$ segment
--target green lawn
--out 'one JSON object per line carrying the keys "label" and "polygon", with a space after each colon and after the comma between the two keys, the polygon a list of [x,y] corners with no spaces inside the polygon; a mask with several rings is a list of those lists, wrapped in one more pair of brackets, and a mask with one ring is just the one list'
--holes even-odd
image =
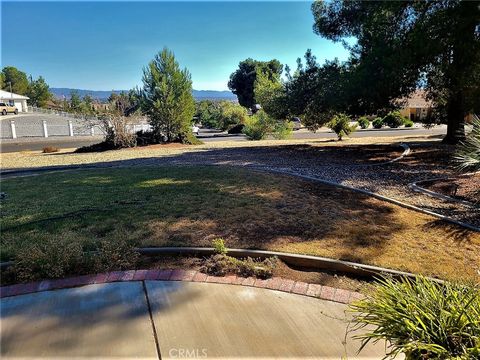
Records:
{"label": "green lawn", "polygon": [[84,251],[96,250],[102,241],[114,243],[120,238],[129,240],[138,246],[190,246],[210,246],[212,238],[225,237],[228,246],[267,249],[309,254],[349,260],[448,278],[468,278],[478,282],[478,255],[480,251],[480,235],[440,222],[430,217],[358,194],[315,184],[288,177],[250,172],[246,170],[217,167],[145,167],[141,168],[104,169],[63,172],[2,180],[2,190],[8,194],[7,200],[2,200],[1,239],[1,260],[13,259],[20,253],[31,250],[33,244],[76,244]]}

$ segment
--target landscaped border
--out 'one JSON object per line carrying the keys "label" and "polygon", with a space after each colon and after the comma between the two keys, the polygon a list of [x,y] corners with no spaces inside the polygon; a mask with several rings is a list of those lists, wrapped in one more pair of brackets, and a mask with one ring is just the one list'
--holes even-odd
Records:
{"label": "landscaped border", "polygon": [[[389,276],[396,278],[408,277],[413,279],[417,277],[415,274],[376,266],[316,256],[263,250],[239,249],[228,249],[227,251],[227,255],[237,258],[244,258],[249,257],[262,259],[272,257],[276,257],[288,265],[290,265],[319,270],[334,271],[365,278],[372,279],[376,277]],[[216,253],[215,248],[201,247],[146,247],[135,249],[142,255],[150,256],[163,255],[178,255],[183,254],[209,256]],[[432,281],[443,282],[441,279],[430,278]]]}
{"label": "landscaped border", "polygon": [[211,276],[195,270],[171,269],[156,269],[152,270],[137,270],[117,271],[59,279],[47,280],[22,284],[18,284],[0,287],[0,298],[3,298],[39,292],[69,288],[95,284],[99,284],[115,282],[138,281],[179,281],[236,285],[266,289],[307,296],[325,300],[348,304],[356,300],[363,299],[365,296],[357,292],[320,285],[276,277],[265,280],[251,277],[246,278],[233,275],[229,275],[221,277],[217,276]]}
{"label": "landscaped border", "polygon": [[[440,199],[445,201],[456,202],[471,207],[479,207],[479,206],[469,201],[459,199],[446,195],[427,189],[419,185],[425,183],[430,182],[450,180],[457,180],[453,177],[440,177],[438,178],[434,178],[413,182],[408,185],[411,189],[417,192],[423,193],[429,196]],[[480,173],[480,172],[473,172],[475,173],[462,174],[461,177],[473,176],[474,175]]]}

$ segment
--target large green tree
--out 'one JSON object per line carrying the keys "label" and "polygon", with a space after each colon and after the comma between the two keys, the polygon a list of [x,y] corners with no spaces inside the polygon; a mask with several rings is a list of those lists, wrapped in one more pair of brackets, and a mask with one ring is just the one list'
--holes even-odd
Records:
{"label": "large green tree", "polygon": [[315,1],[311,7],[315,19],[314,32],[334,41],[343,42],[348,46],[349,39],[353,38],[358,41],[355,45],[349,46],[351,53],[349,64],[351,73],[348,78],[348,90],[359,107],[366,111],[392,107],[396,99],[409,94],[420,85],[424,85],[428,91],[428,95],[445,113],[448,126],[445,142],[454,143],[464,137],[463,121],[466,114],[472,111],[478,111],[480,59],[480,38],[477,27],[480,23],[480,7],[477,2],[454,0],[381,1],[371,2],[356,0]]}
{"label": "large green tree", "polygon": [[159,52],[143,71],[143,88],[141,92],[141,103],[142,111],[148,116],[153,129],[154,137],[159,141],[164,138],[167,142],[178,141],[186,142],[191,135],[191,130],[190,126],[195,112],[195,103],[192,94],[192,86],[191,75],[187,69],[181,69],[172,52],[165,47],[161,52]]}
{"label": "large green tree", "polygon": [[254,90],[257,74],[262,74],[267,77],[271,81],[277,81],[283,70],[283,66],[279,61],[275,59],[268,61],[259,61],[249,58],[240,62],[237,70],[230,75],[230,79],[228,83],[229,88],[233,93],[237,95],[238,100],[241,105],[248,108],[252,108],[256,103]]}
{"label": "large green tree", "polygon": [[309,49],[304,56],[305,63],[302,63],[301,58],[297,59],[297,68],[292,75],[288,68],[287,75],[287,80],[285,84],[285,91],[287,112],[292,116],[298,116],[302,117],[303,122],[310,130],[315,130],[329,122],[334,114],[340,112],[348,112],[352,107],[347,95],[346,87],[348,83],[346,79],[349,73],[346,65],[341,63],[337,60],[327,61],[322,65],[318,64],[315,57]]}
{"label": "large green tree", "polygon": [[45,81],[43,77],[40,76],[37,80],[30,79],[28,89],[25,95],[30,98],[29,103],[34,106],[40,107],[44,107],[47,103],[53,96],[49,89],[48,85]]}
{"label": "large green tree", "polygon": [[16,93],[24,96],[27,92],[29,87],[29,82],[26,73],[23,72],[12,66],[7,66],[2,69],[3,79],[2,89]]}

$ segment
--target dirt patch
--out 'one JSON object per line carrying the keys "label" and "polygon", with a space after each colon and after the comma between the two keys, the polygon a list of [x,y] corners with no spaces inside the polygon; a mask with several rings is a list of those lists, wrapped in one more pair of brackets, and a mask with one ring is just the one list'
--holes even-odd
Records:
{"label": "dirt patch", "polygon": [[423,183],[422,186],[427,189],[441,194],[456,198],[461,200],[465,200],[474,203],[480,203],[480,173],[478,173],[473,175],[460,177],[453,179],[431,181]]}

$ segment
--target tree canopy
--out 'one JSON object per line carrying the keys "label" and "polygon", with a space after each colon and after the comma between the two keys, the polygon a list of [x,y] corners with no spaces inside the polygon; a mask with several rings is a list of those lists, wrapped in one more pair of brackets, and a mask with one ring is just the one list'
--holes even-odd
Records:
{"label": "tree canopy", "polygon": [[29,86],[29,82],[26,73],[21,71],[16,68],[12,66],[7,66],[2,69],[2,89],[18,94],[23,95],[27,93]]}
{"label": "tree canopy", "polygon": [[256,103],[255,95],[254,91],[255,83],[258,74],[262,74],[271,81],[274,81],[279,78],[283,70],[283,66],[279,61],[275,59],[268,61],[259,61],[249,58],[240,62],[237,70],[231,74],[228,84],[229,89],[236,95],[240,104],[241,105],[248,108],[252,108]]}
{"label": "tree canopy", "polygon": [[27,90],[26,95],[30,98],[29,103],[34,106],[41,107],[46,106],[47,102],[52,99],[53,96],[50,91],[48,85],[45,81],[43,77],[40,76],[37,80],[30,79],[29,86]]}
{"label": "tree canopy", "polygon": [[[353,105],[352,110],[367,112],[393,107],[396,99],[406,96],[420,86],[424,86],[437,107],[439,114],[445,114],[448,125],[447,142],[454,142],[464,137],[463,124],[464,118],[467,113],[479,110],[480,87],[480,35],[476,29],[480,22],[480,8],[477,2],[454,0],[385,1],[369,2],[358,0],[331,0],[312,3],[312,11],[315,19],[314,30],[317,34],[337,42],[343,42],[350,50],[351,56],[348,62],[349,72],[346,90]],[[347,45],[352,37],[357,40],[355,46]]]}
{"label": "tree canopy", "polygon": [[181,70],[179,64],[176,60],[174,54],[165,47],[161,52],[159,52],[143,71],[143,88],[141,91],[141,104],[142,110],[149,118],[150,123],[153,128],[154,137],[159,141],[163,138],[168,142],[175,141],[180,141],[185,142],[191,135],[191,131],[190,127],[195,111],[195,105],[192,93],[192,86],[191,75],[187,69]]}

